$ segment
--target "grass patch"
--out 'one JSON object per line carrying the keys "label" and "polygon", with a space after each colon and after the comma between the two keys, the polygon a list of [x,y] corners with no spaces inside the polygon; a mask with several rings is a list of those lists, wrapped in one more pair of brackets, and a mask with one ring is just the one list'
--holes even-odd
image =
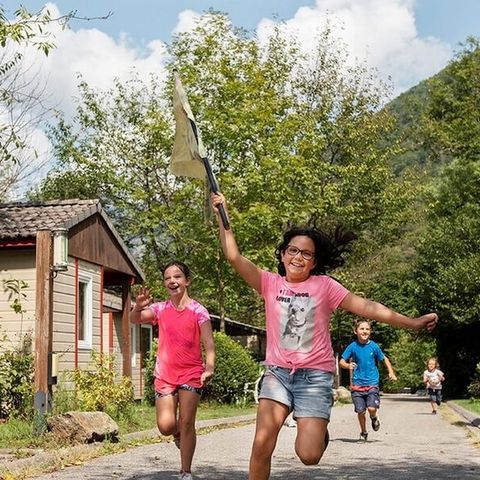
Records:
{"label": "grass patch", "polygon": [[[156,428],[156,420],[155,407],[141,403],[139,403],[130,407],[119,416],[115,420],[119,426],[120,434],[123,434]],[[248,406],[235,405],[201,402],[198,408],[196,420],[205,420],[252,414],[256,412],[256,405]]]}
{"label": "grass patch", "polygon": [[8,422],[0,424],[0,448],[16,449],[19,448],[36,448],[42,446],[43,441],[43,437],[34,434],[33,430],[32,421],[28,421],[16,418],[12,418]]}
{"label": "grass patch", "polygon": [[[34,435],[33,430],[32,422],[15,418],[11,418],[7,423],[0,424],[0,448],[10,449],[27,448],[57,448],[52,439],[48,434],[43,436]],[[118,417],[114,418],[119,427],[120,435],[128,433],[156,428],[156,422],[155,407],[147,405],[143,403],[135,403],[122,411]],[[246,415],[256,413],[256,405],[249,406],[220,404],[203,402],[199,406],[197,416],[197,420],[204,420]]]}
{"label": "grass patch", "polygon": [[456,404],[465,409],[469,411],[478,415],[480,415],[480,399],[476,400],[470,399],[462,399],[458,400],[453,400]]}

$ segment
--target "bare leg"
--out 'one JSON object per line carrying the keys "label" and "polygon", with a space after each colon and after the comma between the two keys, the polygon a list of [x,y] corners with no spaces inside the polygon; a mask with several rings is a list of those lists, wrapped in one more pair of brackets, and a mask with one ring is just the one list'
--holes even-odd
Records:
{"label": "bare leg", "polygon": [[177,418],[178,397],[175,395],[168,395],[156,399],[156,417],[158,429],[162,435],[171,435],[177,432]]}
{"label": "bare leg", "polygon": [[295,449],[298,456],[304,465],[313,465],[318,464],[326,448],[325,439],[328,424],[328,420],[320,418],[310,417],[297,418],[297,435],[295,443]]}
{"label": "bare leg", "polygon": [[373,407],[368,407],[368,410],[370,418],[375,418],[377,415],[377,409]]}
{"label": "bare leg", "polygon": [[365,433],[367,431],[366,428],[366,411],[361,412],[357,413],[358,420],[360,427],[361,433]]}
{"label": "bare leg", "polygon": [[289,413],[289,408],[284,404],[268,399],[260,399],[257,414],[255,435],[250,459],[249,472],[249,480],[268,480],[270,475],[271,465],[271,458],[276,445],[278,434],[285,420]]}
{"label": "bare leg", "polygon": [[179,408],[178,430],[180,434],[180,446],[181,468],[182,472],[190,472],[193,457],[196,445],[196,438],[195,421],[197,409],[200,397],[197,393],[185,390],[178,390]]}

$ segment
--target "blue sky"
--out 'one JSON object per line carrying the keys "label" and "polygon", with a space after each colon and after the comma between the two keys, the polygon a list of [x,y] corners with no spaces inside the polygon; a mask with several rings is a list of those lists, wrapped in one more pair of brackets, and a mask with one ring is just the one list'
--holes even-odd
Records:
{"label": "blue sky", "polygon": [[[88,27],[97,28],[116,38],[123,32],[128,34],[134,42],[143,43],[157,38],[168,42],[178,20],[178,15],[181,11],[189,9],[200,13],[211,8],[227,12],[235,25],[253,31],[261,18],[277,16],[281,19],[290,19],[301,6],[315,6],[315,0],[108,0],[83,0],[76,2],[69,0],[58,0],[54,2],[64,13],[76,8],[78,15],[92,17],[101,16],[110,11],[115,12],[107,21],[90,21]],[[417,28],[420,36],[433,36],[448,43],[453,47],[470,35],[480,36],[480,0],[419,0],[405,3],[413,3]],[[20,2],[10,0],[2,2],[7,10],[13,11],[20,3],[33,11],[40,9],[46,2],[35,0],[24,0]],[[74,23],[73,28],[85,28],[85,24]]]}

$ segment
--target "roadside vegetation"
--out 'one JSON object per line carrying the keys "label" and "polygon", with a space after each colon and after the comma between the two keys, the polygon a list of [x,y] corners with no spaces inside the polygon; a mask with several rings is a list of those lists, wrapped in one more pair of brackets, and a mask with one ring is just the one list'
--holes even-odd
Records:
{"label": "roadside vegetation", "polygon": [[[72,410],[83,411],[105,411],[118,423],[120,436],[127,433],[156,428],[155,410],[153,391],[147,394],[142,402],[133,399],[133,389],[130,378],[117,375],[115,356],[92,352],[89,368],[84,370],[76,369],[60,381],[55,393],[52,415],[65,413]],[[203,420],[236,416],[254,413],[256,409],[251,392],[244,393],[244,385],[255,381],[260,373],[259,367],[248,350],[222,332],[214,332],[217,356],[215,376],[205,389],[203,399],[199,406],[197,420]],[[0,390],[3,408],[3,421],[0,425],[0,448],[57,448],[58,444],[48,433],[41,435],[35,434],[32,426],[35,415],[32,408],[32,394],[33,357],[21,351],[5,352],[0,355]],[[147,360],[146,371],[147,382],[153,383],[154,360],[156,355],[156,344],[154,343]]]}
{"label": "roadside vegetation", "polygon": [[471,398],[473,399],[460,399],[454,400],[454,402],[463,408],[471,412],[480,416],[480,399],[475,399]]}

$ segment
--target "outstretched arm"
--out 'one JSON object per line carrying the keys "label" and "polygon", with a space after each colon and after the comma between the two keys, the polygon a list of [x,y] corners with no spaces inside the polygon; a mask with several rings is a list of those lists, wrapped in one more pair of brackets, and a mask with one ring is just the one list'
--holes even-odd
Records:
{"label": "outstretched arm", "polygon": [[395,381],[397,380],[397,378],[394,371],[390,361],[387,356],[384,356],[384,362],[386,367],[388,371],[388,375],[390,380]]}
{"label": "outstretched arm", "polygon": [[226,231],[220,218],[219,219],[218,205],[223,204],[226,212],[227,211],[225,199],[221,193],[216,194],[212,192],[211,197],[212,205],[216,214],[219,225],[220,238],[222,249],[227,260],[232,266],[247,283],[259,293],[261,293],[261,270],[249,260],[241,254],[237,245],[232,228]]}
{"label": "outstretched arm", "polygon": [[436,325],[438,321],[438,315],[435,313],[429,313],[416,318],[411,318],[396,312],[381,304],[358,296],[350,292],[340,304],[341,308],[357,315],[373,320],[389,324],[396,327],[409,328],[417,330],[424,329],[431,331]]}

